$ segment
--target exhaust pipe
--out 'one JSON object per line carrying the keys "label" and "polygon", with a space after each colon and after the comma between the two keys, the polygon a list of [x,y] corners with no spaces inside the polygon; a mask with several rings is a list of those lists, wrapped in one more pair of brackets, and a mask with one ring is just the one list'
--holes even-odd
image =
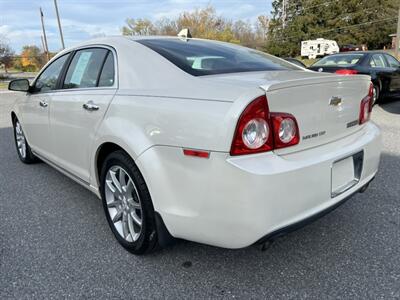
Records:
{"label": "exhaust pipe", "polygon": [[374,176],[370,181],[359,190],[359,193],[364,193],[366,191],[370,184],[375,178]]}

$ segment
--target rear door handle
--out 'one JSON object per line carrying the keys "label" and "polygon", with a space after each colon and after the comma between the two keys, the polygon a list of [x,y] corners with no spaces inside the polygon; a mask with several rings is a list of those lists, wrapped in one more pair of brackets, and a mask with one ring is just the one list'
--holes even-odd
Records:
{"label": "rear door handle", "polygon": [[46,108],[48,105],[48,103],[42,100],[39,102],[39,105],[44,108]]}
{"label": "rear door handle", "polygon": [[93,103],[93,101],[88,101],[87,103],[83,104],[83,108],[86,110],[91,111],[95,111],[99,110],[99,106]]}

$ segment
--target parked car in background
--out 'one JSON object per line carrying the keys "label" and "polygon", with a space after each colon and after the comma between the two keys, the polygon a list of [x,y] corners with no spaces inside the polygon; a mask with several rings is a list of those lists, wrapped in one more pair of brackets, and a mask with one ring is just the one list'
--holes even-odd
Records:
{"label": "parked car in background", "polygon": [[307,66],[301,61],[297,59],[293,58],[284,58],[285,60],[298,66],[303,68],[307,68]]}
{"label": "parked car in background", "polygon": [[357,46],[352,44],[345,44],[347,45],[342,45],[340,48],[340,52],[358,51],[361,51],[362,49],[362,47],[361,46]]}
{"label": "parked car in background", "polygon": [[40,158],[94,193],[102,200],[104,211],[112,232],[121,245],[135,254],[142,254],[166,245],[174,237],[227,248],[239,248],[266,241],[293,230],[331,211],[357,192],[364,191],[377,173],[381,148],[380,129],[370,120],[372,92],[369,76],[350,77],[311,72],[265,53],[231,44],[213,41],[164,37],[120,37],[92,40],[62,51],[46,65],[31,85],[25,79],[12,81],[8,89],[25,93],[16,101],[11,116],[17,153],[21,161],[28,164],[35,162]]}
{"label": "parked car in background", "polygon": [[375,104],[381,97],[397,95],[400,93],[400,63],[394,56],[382,51],[367,51],[363,52],[350,52],[331,55],[323,58],[312,65],[309,69],[320,72],[326,72],[344,75],[365,74],[370,75],[374,86],[373,104]]}

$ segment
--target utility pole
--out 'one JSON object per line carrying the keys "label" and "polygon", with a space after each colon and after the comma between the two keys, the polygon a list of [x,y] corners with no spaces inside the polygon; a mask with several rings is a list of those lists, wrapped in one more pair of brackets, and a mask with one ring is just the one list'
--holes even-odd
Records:
{"label": "utility pole", "polygon": [[40,12],[41,20],[43,35],[45,50],[48,62],[50,59],[48,47],[46,32],[45,33],[44,18],[43,12],[40,6]]}
{"label": "utility pole", "polygon": [[62,49],[65,49],[65,46],[63,34],[60,20],[59,12],[57,2],[57,0],[54,0],[54,2],[56,13],[58,24],[60,35],[62,47]]}
{"label": "utility pole", "polygon": [[43,51],[44,52],[46,53],[46,50],[44,40],[43,35],[41,35],[41,39]]}
{"label": "utility pole", "polygon": [[400,6],[399,8],[398,17],[397,30],[395,42],[395,56],[398,60],[399,58],[399,53],[400,37]]}
{"label": "utility pole", "polygon": [[286,26],[287,8],[287,0],[282,0],[282,27],[285,28]]}

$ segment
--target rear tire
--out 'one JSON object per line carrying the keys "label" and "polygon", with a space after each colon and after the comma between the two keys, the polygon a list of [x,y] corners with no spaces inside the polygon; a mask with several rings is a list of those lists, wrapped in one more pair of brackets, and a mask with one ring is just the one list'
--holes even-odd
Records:
{"label": "rear tire", "polygon": [[30,164],[39,162],[39,159],[33,154],[31,149],[26,139],[21,125],[18,119],[16,117],[13,121],[13,125],[14,137],[16,147],[18,156],[21,161],[26,164]]}
{"label": "rear tire", "polygon": [[378,84],[374,84],[373,89],[373,94],[372,105],[373,105],[377,104],[380,99],[380,86]]}
{"label": "rear tire", "polygon": [[101,181],[101,195],[104,209],[108,223],[114,235],[120,244],[131,253],[138,255],[149,253],[159,248],[156,227],[155,214],[150,194],[143,177],[132,159],[123,151],[120,150],[108,155],[103,163],[100,177]]}

